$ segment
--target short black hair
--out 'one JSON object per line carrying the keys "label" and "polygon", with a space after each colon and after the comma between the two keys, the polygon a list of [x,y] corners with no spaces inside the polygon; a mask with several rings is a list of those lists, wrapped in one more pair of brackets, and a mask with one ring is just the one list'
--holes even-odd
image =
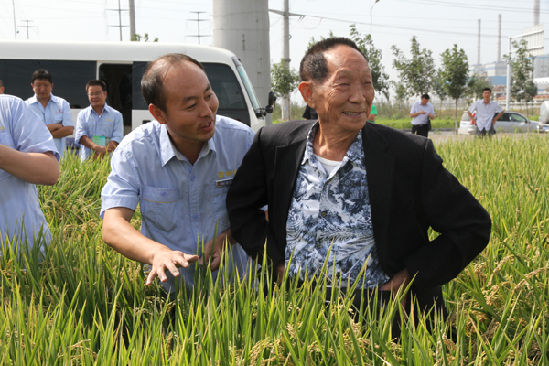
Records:
{"label": "short black hair", "polygon": [[32,73],[31,82],[32,83],[34,83],[35,80],[45,80],[51,82],[49,83],[53,83],[52,78],[52,77],[49,71],[45,69],[37,69]]}
{"label": "short black hair", "polygon": [[491,88],[487,87],[486,87],[482,89],[482,92],[487,91],[489,91],[491,94]]}
{"label": "short black hair", "polygon": [[101,86],[102,90],[103,91],[107,91],[107,87],[106,83],[102,80],[92,80],[88,81],[85,87],[86,92],[88,91],[89,87],[94,86]]}
{"label": "short black hair", "polygon": [[426,93],[422,95],[421,96],[422,99],[430,100],[430,96]]}
{"label": "short black hair", "polygon": [[301,81],[313,80],[318,81],[322,81],[328,76],[328,70],[326,58],[324,56],[324,51],[340,46],[346,46],[356,50],[367,59],[360,49],[358,47],[355,42],[348,38],[336,37],[324,39],[312,45],[307,51],[300,63],[299,75]]}
{"label": "short black hair", "polygon": [[203,65],[197,60],[191,57],[181,53],[169,53],[150,62],[147,66],[141,81],[141,90],[147,105],[154,104],[163,111],[166,112],[166,97],[163,88],[163,83],[166,75],[170,67],[182,62],[190,62],[196,65],[205,72]]}

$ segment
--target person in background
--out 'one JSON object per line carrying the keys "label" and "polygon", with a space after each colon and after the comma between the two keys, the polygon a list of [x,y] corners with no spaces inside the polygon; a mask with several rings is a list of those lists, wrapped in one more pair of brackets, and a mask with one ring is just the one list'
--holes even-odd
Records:
{"label": "person in background", "polygon": [[[143,94],[155,121],[140,126],[125,137],[113,154],[111,162],[112,170],[102,191],[103,240],[117,251],[129,258],[152,266],[145,284],[150,285],[157,276],[165,289],[172,294],[180,285],[191,287],[194,281],[194,267],[188,264],[198,261],[204,244],[204,255],[199,259],[202,264],[210,263],[211,270],[215,271],[219,266],[225,242],[229,243],[231,262],[229,273],[245,272],[248,258],[241,246],[232,239],[225,201],[227,192],[234,175],[253,140],[253,133],[250,127],[232,119],[216,114],[219,103],[202,65],[199,61],[182,54],[167,54],[150,63],[146,69],[141,84]],[[136,231],[130,221],[139,202],[141,213],[141,232]]]}
{"label": "person in background", "polygon": [[[360,309],[361,299],[366,303],[375,291],[384,298],[413,280],[410,291],[424,312],[436,305],[438,309],[445,309],[441,286],[457,276],[486,246],[490,237],[491,220],[487,212],[471,194],[444,166],[429,139],[404,133],[380,124],[367,123],[374,94],[368,61],[353,41],[346,38],[327,38],[310,47],[300,64],[300,83],[298,88],[306,103],[318,111],[319,120],[310,122],[290,121],[283,124],[267,126],[259,130],[232,183],[227,198],[232,235],[252,257],[265,254],[280,279],[285,272],[298,282],[318,276],[326,262],[329,285],[335,285],[331,280],[333,273],[345,291],[346,284],[360,280],[353,302]],[[428,231],[430,227],[440,234],[433,240],[429,239]],[[262,211],[268,205],[268,222]]]}
{"label": "person in background", "polygon": [[5,92],[5,87],[3,82],[0,78],[0,94],[4,94]]}
{"label": "person in background", "polygon": [[504,112],[501,106],[496,102],[491,100],[491,88],[484,88],[482,94],[483,99],[475,102],[468,108],[468,114],[474,124],[476,124],[478,128],[477,133],[480,136],[485,136],[486,134],[493,135],[496,133],[494,125]]}
{"label": "person in background", "polygon": [[91,105],[79,112],[77,119],[75,134],[75,142],[81,145],[80,154],[81,162],[93,156],[93,158],[105,156],[105,154],[112,153],[122,140],[124,132],[123,119],[122,114],[110,106],[106,103],[107,95],[107,88],[105,82],[100,80],[91,80],[86,85],[86,91]]}
{"label": "person in background", "polygon": [[59,155],[51,135],[48,130],[40,120],[20,98],[2,93],[0,97],[0,257],[8,242],[13,245],[13,249],[17,253],[22,249],[19,245],[29,250],[36,244],[43,255],[46,244],[50,243],[51,237],[47,223],[39,205],[37,190],[35,184],[52,185],[57,182],[59,174],[59,167],[58,163]]}
{"label": "person in background", "polygon": [[312,108],[307,105],[302,116],[304,119],[309,120],[314,120],[318,119],[318,115],[315,109]]}
{"label": "person in background", "polygon": [[31,86],[35,94],[25,101],[47,127],[54,139],[55,144],[60,155],[64,158],[66,151],[66,136],[73,134],[74,127],[69,104],[65,99],[52,95],[53,83],[51,74],[46,69],[38,69],[33,72],[31,80]]}
{"label": "person in background", "polygon": [[415,134],[423,136],[428,137],[428,133],[431,129],[431,125],[430,121],[435,118],[434,106],[429,102],[430,98],[428,94],[422,94],[420,102],[414,103],[410,112],[410,117],[412,117],[412,134]]}
{"label": "person in background", "polygon": [[375,123],[375,119],[376,119],[378,113],[376,105],[372,104],[370,113],[368,117],[368,122]]}

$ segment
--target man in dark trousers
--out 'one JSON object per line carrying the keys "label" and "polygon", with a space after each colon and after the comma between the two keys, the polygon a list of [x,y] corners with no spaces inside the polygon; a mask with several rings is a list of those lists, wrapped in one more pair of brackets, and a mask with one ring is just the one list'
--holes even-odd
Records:
{"label": "man in dark trousers", "polygon": [[[428,309],[435,305],[444,310],[441,286],[457,276],[487,245],[490,235],[490,217],[475,198],[445,169],[430,140],[423,137],[406,134],[382,125],[366,123],[374,95],[370,68],[366,59],[351,39],[328,38],[312,46],[301,61],[299,90],[309,106],[318,112],[318,121],[287,122],[281,125],[265,127],[256,134],[254,141],[231,185],[227,199],[232,235],[250,255],[261,255],[266,241],[266,254],[280,275],[288,265],[288,276],[301,280],[319,273],[326,258],[329,274],[335,273],[342,283],[352,282],[360,277],[360,269],[367,263],[358,295],[370,294],[375,289],[388,295],[413,280],[411,291],[421,308]],[[430,242],[427,232],[429,226],[441,234]],[[262,211],[268,205],[268,222]]]}

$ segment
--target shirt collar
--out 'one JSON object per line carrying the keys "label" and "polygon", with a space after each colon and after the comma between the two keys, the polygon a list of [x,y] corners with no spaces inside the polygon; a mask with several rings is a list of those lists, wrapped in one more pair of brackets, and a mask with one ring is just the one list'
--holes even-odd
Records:
{"label": "shirt collar", "polygon": [[[159,138],[160,148],[160,153],[161,163],[163,167],[174,157],[180,160],[189,161],[186,157],[178,151],[171,141],[167,132],[166,124],[160,124],[160,134]],[[216,151],[214,141],[213,143],[213,137],[209,139],[207,144],[204,144],[199,154],[199,159],[207,155],[212,151],[214,152]]]}
{"label": "shirt collar", "polygon": [[[106,101],[102,109],[101,114],[101,115],[105,112],[107,111],[107,104]],[[91,113],[95,113],[94,114],[99,116],[99,113],[98,115],[90,104],[90,107]]]}
{"label": "shirt collar", "polygon": [[[362,133],[360,131],[351,144],[343,160],[342,167],[347,161],[351,161],[353,164],[358,166],[362,164],[362,159],[364,154],[363,145]],[[314,139],[318,131],[318,122],[316,122],[311,128],[308,133],[307,138],[307,142],[304,157],[301,164],[302,165],[306,164],[308,160],[315,165],[317,163],[317,159],[314,153],[313,145]]]}

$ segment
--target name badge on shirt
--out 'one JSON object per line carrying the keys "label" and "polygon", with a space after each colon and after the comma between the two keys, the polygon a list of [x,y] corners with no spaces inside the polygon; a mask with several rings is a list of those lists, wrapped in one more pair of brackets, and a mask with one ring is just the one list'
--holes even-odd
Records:
{"label": "name badge on shirt", "polygon": [[218,188],[229,187],[232,181],[232,177],[224,179],[216,180],[216,187]]}

